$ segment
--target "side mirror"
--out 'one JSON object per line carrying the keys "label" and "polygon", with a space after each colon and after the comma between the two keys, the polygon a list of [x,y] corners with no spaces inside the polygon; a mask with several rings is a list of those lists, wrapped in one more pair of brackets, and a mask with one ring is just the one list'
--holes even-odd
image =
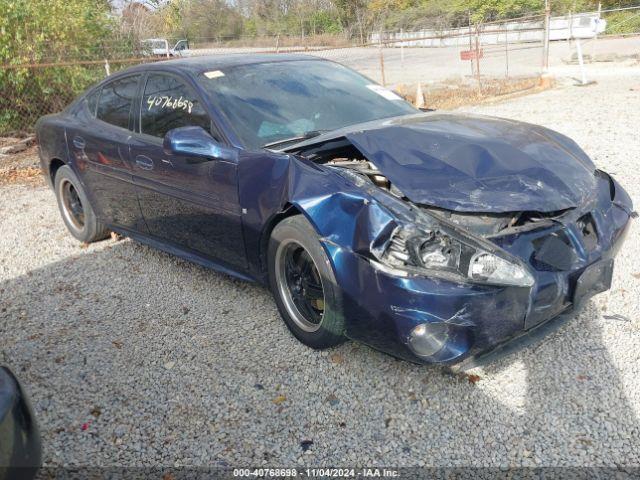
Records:
{"label": "side mirror", "polygon": [[165,153],[179,155],[212,159],[217,159],[236,162],[238,157],[238,153],[236,149],[226,147],[221,145],[208,133],[202,127],[196,126],[190,126],[173,129],[167,132],[163,141],[163,148]]}

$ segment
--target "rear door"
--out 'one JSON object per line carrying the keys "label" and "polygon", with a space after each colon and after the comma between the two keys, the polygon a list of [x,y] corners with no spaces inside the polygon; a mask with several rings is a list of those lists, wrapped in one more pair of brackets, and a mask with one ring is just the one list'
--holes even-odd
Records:
{"label": "rear door", "polygon": [[218,159],[205,159],[167,154],[162,147],[164,135],[171,129],[187,126],[200,126],[220,140],[200,99],[188,81],[180,76],[163,72],[149,72],[145,79],[135,133],[130,143],[134,178],[143,215],[151,234],[165,240],[213,259],[234,269],[242,269],[246,267],[237,184],[237,163]]}
{"label": "rear door", "polygon": [[101,219],[109,224],[132,230],[145,231],[133,181],[131,164],[129,158],[129,143],[132,133],[132,109],[142,75],[132,75],[115,79],[89,96],[78,115],[78,123],[68,131],[68,144],[76,165],[76,170],[85,185],[92,205]]}

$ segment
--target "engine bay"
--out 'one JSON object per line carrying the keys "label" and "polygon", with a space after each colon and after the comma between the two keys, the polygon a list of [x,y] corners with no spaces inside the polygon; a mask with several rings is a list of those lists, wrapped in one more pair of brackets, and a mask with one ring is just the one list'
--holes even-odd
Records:
{"label": "engine bay", "polygon": [[356,148],[344,139],[325,143],[304,152],[303,156],[312,161],[329,167],[348,169],[379,188],[388,192],[401,200],[411,203],[417,207],[482,237],[500,236],[517,231],[524,231],[549,225],[568,211],[546,212],[525,211],[498,213],[461,212],[449,210],[429,205],[414,204],[370,161],[363,156]]}

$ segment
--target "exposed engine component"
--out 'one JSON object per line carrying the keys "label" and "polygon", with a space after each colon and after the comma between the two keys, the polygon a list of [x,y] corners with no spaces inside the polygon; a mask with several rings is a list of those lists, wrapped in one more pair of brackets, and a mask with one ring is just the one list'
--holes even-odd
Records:
{"label": "exposed engine component", "polygon": [[[564,214],[567,210],[546,213],[527,211],[497,213],[459,212],[431,206],[414,205],[482,237],[497,236],[516,229],[523,231],[548,225]],[[345,139],[339,139],[334,141],[315,146],[305,151],[304,156],[311,160],[328,166],[348,169],[367,179],[376,186],[391,193],[398,198],[408,202],[409,200],[374,164],[363,156],[361,152]],[[590,228],[587,221],[585,228]]]}
{"label": "exposed engine component", "polygon": [[517,228],[521,230],[526,230],[547,225],[567,211],[545,213],[537,212],[510,212],[491,214],[456,212],[426,206],[422,206],[428,211],[442,217],[455,224],[467,229],[476,234],[486,237],[500,234],[508,229]]}
{"label": "exposed engine component", "polygon": [[399,198],[403,198],[403,194],[396,188],[392,184],[384,175],[382,175],[375,165],[369,161],[364,159],[340,158],[333,158],[324,164],[344,168],[348,168],[369,178],[373,184],[392,193]]}
{"label": "exposed engine component", "polygon": [[[483,237],[498,235],[508,229],[517,228],[527,229],[548,224],[555,218],[561,216],[565,211],[547,213],[533,212],[510,212],[491,214],[458,212],[423,205],[418,206],[431,213],[444,218],[453,223]],[[329,160],[323,164],[331,166],[350,169],[366,177],[376,186],[388,191],[401,199],[405,199],[404,195],[381,173],[373,163],[365,159],[347,158],[340,157]]]}

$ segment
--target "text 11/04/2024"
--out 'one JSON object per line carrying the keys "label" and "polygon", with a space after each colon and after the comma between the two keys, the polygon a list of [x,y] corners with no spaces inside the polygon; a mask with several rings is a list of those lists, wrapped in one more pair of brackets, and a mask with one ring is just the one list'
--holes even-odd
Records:
{"label": "text 11/04/2024", "polygon": [[310,468],[302,469],[290,468],[271,469],[259,468],[251,469],[233,469],[233,477],[285,478],[296,477],[327,478],[325,477],[338,478],[395,478],[399,477],[399,472],[393,469],[381,468]]}

